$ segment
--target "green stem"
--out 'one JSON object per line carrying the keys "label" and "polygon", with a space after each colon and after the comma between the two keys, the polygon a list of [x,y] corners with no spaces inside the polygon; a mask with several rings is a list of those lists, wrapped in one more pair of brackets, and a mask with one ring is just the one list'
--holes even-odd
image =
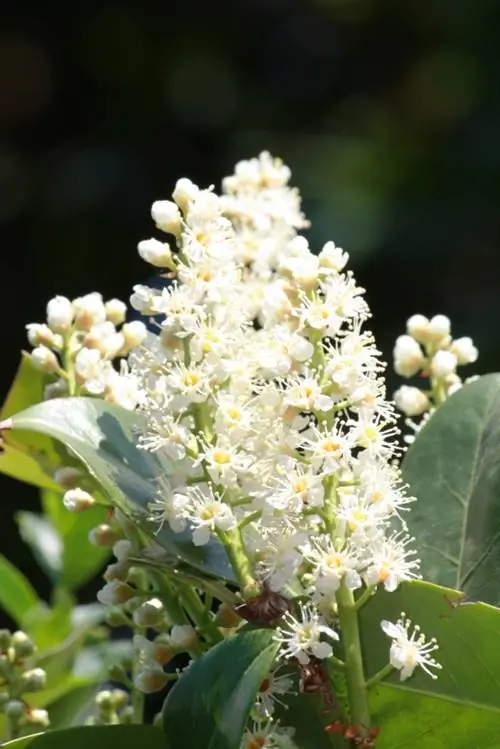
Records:
{"label": "green stem", "polygon": [[184,587],[179,593],[180,600],[187,612],[209,644],[213,645],[223,640],[223,636],[214,622],[211,617],[210,611],[208,611],[194,588],[190,587]]}
{"label": "green stem", "polygon": [[218,537],[224,545],[233,569],[236,574],[242,589],[242,595],[245,600],[259,595],[261,591],[253,572],[252,566],[246,552],[241,533],[240,528],[235,528],[229,531],[218,531]]}
{"label": "green stem", "polygon": [[373,676],[370,679],[366,680],[365,686],[367,690],[374,686],[376,684],[381,681],[392,672],[395,668],[390,664],[389,663]]}
{"label": "green stem", "polygon": [[70,349],[71,331],[65,338],[62,356],[64,369],[66,373],[66,377],[68,384],[68,391],[70,396],[74,396],[76,391],[76,382],[74,364],[74,360],[70,353]]}
{"label": "green stem", "polygon": [[[145,696],[134,684],[134,687],[131,691],[131,701],[133,712],[133,723],[142,724],[144,720],[144,710]],[[140,666],[138,662],[138,658],[135,658],[133,668],[133,681],[139,670]]]}
{"label": "green stem", "polygon": [[371,597],[375,589],[375,586],[368,586],[362,594],[356,599],[355,604],[355,608],[357,612]]}
{"label": "green stem", "polygon": [[351,713],[350,718],[352,723],[359,727],[361,731],[368,731],[371,724],[367,697],[357,613],[353,594],[343,582],[336,595],[339,620],[345,652],[345,669],[350,709]]}

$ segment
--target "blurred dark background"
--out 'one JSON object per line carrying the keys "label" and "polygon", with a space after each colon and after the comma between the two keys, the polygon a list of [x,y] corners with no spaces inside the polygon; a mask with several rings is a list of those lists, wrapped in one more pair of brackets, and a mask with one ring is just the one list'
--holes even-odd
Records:
{"label": "blurred dark background", "polygon": [[[230,173],[235,162],[269,149],[291,166],[294,183],[301,188],[306,213],[313,223],[309,236],[317,248],[330,238],[350,252],[352,266],[374,312],[373,328],[387,359],[408,315],[444,313],[451,317],[455,335],[472,335],[480,350],[479,373],[500,368],[500,348],[498,344],[500,247],[500,5],[497,0],[256,0],[170,2],[29,3],[4,0],[0,36],[0,227],[2,246],[3,361],[0,373],[0,392],[5,395],[25,342],[25,323],[43,321],[46,301],[57,293],[72,297],[94,290],[127,300],[133,284],[147,282],[148,270],[136,255],[137,242],[154,234],[148,211],[153,200],[168,197],[178,176],[187,176],[206,187]],[[17,536],[12,511],[37,506],[36,492],[1,477],[0,549],[28,573],[43,593],[49,589]]]}

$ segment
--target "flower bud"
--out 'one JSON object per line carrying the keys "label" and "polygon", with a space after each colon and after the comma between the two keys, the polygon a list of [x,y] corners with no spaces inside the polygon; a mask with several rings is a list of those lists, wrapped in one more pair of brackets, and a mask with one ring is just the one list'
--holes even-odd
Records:
{"label": "flower bud", "polygon": [[417,388],[406,386],[401,386],[394,394],[394,400],[398,408],[406,415],[410,417],[418,416],[420,415],[429,409],[430,403],[426,394]]}
{"label": "flower bud", "polygon": [[457,366],[457,358],[455,354],[450,351],[441,350],[435,354],[431,362],[431,371],[434,376],[438,378],[444,378],[451,374],[454,374]]}
{"label": "flower bud", "polygon": [[56,483],[60,484],[63,488],[67,490],[76,488],[84,473],[79,469],[69,466],[60,468],[56,471],[53,478]]}
{"label": "flower bud", "polygon": [[89,330],[93,326],[105,322],[106,318],[106,313],[102,296],[99,292],[93,292],[82,297],[77,298],[73,302],[73,306],[75,310],[75,324],[78,330]]}
{"label": "flower bud", "polygon": [[147,335],[148,331],[144,323],[140,321],[133,321],[122,326],[121,332],[124,337],[124,345],[127,350],[137,347],[143,342]]}
{"label": "flower bud", "polygon": [[149,583],[147,573],[142,567],[133,566],[129,568],[126,580],[138,590],[146,592],[148,589]]}
{"label": "flower bud", "polygon": [[2,712],[4,706],[6,705],[10,698],[10,696],[9,692],[5,690],[1,690],[0,693],[0,712]]}
{"label": "flower bud", "polygon": [[177,236],[180,231],[182,219],[178,206],[173,201],[155,201],[151,208],[151,215],[157,227],[164,232]]}
{"label": "flower bud", "polygon": [[3,653],[4,654],[0,654],[0,676],[7,680],[9,679],[11,671],[11,660],[7,654]]}
{"label": "flower bud", "polygon": [[98,347],[103,357],[111,360],[117,357],[121,352],[125,345],[125,340],[124,335],[120,332],[116,332],[111,335],[104,337],[100,342]]}
{"label": "flower bud", "polygon": [[464,365],[475,362],[478,357],[478,350],[474,345],[472,339],[469,337],[463,337],[453,341],[450,347],[450,351],[456,356],[459,365]]}
{"label": "flower bud", "polygon": [[422,351],[418,343],[410,336],[403,335],[397,338],[393,352],[394,360],[394,368],[397,374],[406,377],[411,377],[419,371],[424,363],[425,359]]}
{"label": "flower bud", "polygon": [[188,209],[189,205],[197,196],[199,192],[199,188],[190,180],[187,178],[180,178],[176,183],[172,196],[175,202],[184,213]]}
{"label": "flower bud", "polygon": [[10,645],[14,649],[16,660],[26,658],[32,656],[34,653],[36,648],[33,642],[27,634],[22,631],[17,631],[12,634]]}
{"label": "flower bud", "polygon": [[341,247],[336,247],[333,241],[328,241],[323,247],[318,256],[320,267],[328,271],[339,273],[344,269],[349,259],[348,253],[343,251]]}
{"label": "flower bud", "polygon": [[122,725],[126,725],[134,723],[135,718],[134,714],[134,710],[131,705],[127,705],[120,713],[120,722]]}
{"label": "flower bud", "polygon": [[96,706],[100,712],[108,713],[109,712],[114,711],[114,707],[112,694],[112,690],[101,690],[96,694],[95,698],[95,702]]}
{"label": "flower bud", "polygon": [[153,652],[152,650],[153,659],[159,664],[163,666],[170,662],[173,659],[174,655],[169,636],[160,634],[153,642]]}
{"label": "flower bud", "polygon": [[30,710],[27,715],[27,718],[29,725],[44,729],[50,727],[50,720],[48,712],[44,709],[36,708]]}
{"label": "flower bud", "polygon": [[449,318],[444,315],[437,315],[431,318],[427,331],[428,340],[435,342],[440,342],[450,334],[451,324]]}
{"label": "flower bud", "polygon": [[97,597],[100,602],[106,605],[114,605],[124,603],[134,596],[134,590],[126,583],[120,580],[114,580],[105,584],[97,593]]}
{"label": "flower bud", "polygon": [[95,499],[87,492],[79,488],[67,490],[63,497],[63,504],[68,511],[77,514],[86,511],[95,504]]}
{"label": "flower bud", "polygon": [[131,542],[127,539],[119,539],[113,546],[113,553],[116,558],[119,562],[125,562],[133,553],[133,546]]}
{"label": "flower bud", "polygon": [[428,318],[420,314],[415,314],[408,319],[406,326],[408,335],[412,336],[416,341],[424,343],[428,340],[428,334],[429,322]]}
{"label": "flower bud", "polygon": [[160,666],[156,664],[150,664],[137,674],[134,679],[134,686],[142,692],[148,694],[160,691],[166,684],[168,680],[168,677]]}
{"label": "flower bud", "polygon": [[59,343],[59,338],[46,324],[31,323],[26,326],[27,332],[27,337],[30,344],[35,347],[36,346],[43,345],[51,348],[55,347],[55,343]]}
{"label": "flower bud", "polygon": [[121,689],[113,689],[111,693],[111,703],[113,707],[116,711],[119,711],[126,707],[128,700],[128,693]]}
{"label": "flower bud", "polygon": [[225,628],[231,628],[237,626],[241,623],[241,617],[239,617],[233,606],[226,603],[221,603],[217,611],[215,618],[215,623],[219,626]]}
{"label": "flower bud", "polygon": [[108,626],[112,627],[116,627],[125,626],[129,625],[129,619],[119,606],[108,610],[106,614],[105,620]]}
{"label": "flower bud", "polygon": [[102,363],[101,354],[99,350],[95,348],[91,348],[83,347],[78,353],[75,358],[75,371],[78,377],[81,382],[98,378],[101,371]]}
{"label": "flower bud", "polygon": [[152,598],[141,605],[133,614],[133,619],[136,625],[143,627],[155,627],[164,621],[164,607],[161,601],[157,598]]}
{"label": "flower bud", "polygon": [[18,700],[11,700],[5,705],[4,710],[5,715],[12,721],[19,721],[19,719],[25,716],[28,708],[22,701]]}
{"label": "flower bud", "polygon": [[198,642],[198,638],[195,629],[190,625],[175,625],[170,632],[170,642],[176,649],[183,650],[189,650],[196,646]]}
{"label": "flower bud", "polygon": [[112,299],[105,303],[105,307],[106,319],[112,323],[116,326],[122,324],[126,318],[127,307],[125,303],[118,299]]}
{"label": "flower bud", "polygon": [[139,243],[137,248],[140,256],[144,261],[156,267],[165,268],[171,267],[173,262],[172,253],[168,244],[169,243],[163,243],[153,238],[147,240],[143,240]]}
{"label": "flower bud", "polygon": [[41,345],[34,348],[30,355],[32,362],[35,368],[45,373],[55,373],[59,368],[59,361],[56,355],[47,346]]}
{"label": "flower bud", "polygon": [[73,306],[69,299],[63,296],[56,296],[48,302],[46,311],[47,313],[47,322],[49,326],[54,332],[62,334],[66,333],[71,327],[74,316],[74,311]]}
{"label": "flower bud", "polygon": [[123,562],[112,563],[108,565],[103,575],[104,580],[109,583],[113,581],[118,580],[126,581],[128,573],[129,567],[126,561],[121,561]]}
{"label": "flower bud", "polygon": [[47,677],[46,672],[41,668],[35,668],[28,671],[26,671],[20,676],[19,683],[21,692],[33,692],[40,691],[45,688]]}
{"label": "flower bud", "polygon": [[6,629],[0,629],[0,653],[5,653],[11,645],[11,634],[10,630]]}
{"label": "flower bud", "polygon": [[113,527],[107,524],[100,524],[91,530],[88,536],[90,543],[96,546],[111,547],[116,543],[119,537]]}

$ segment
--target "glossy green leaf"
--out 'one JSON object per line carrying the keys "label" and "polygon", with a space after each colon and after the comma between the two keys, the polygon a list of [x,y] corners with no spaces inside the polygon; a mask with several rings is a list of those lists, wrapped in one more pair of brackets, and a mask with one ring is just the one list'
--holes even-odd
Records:
{"label": "glossy green leaf", "polygon": [[156,498],[158,490],[158,479],[168,474],[172,467],[157,454],[137,449],[133,434],[139,416],[119,407],[91,398],[66,398],[54,400],[37,405],[13,417],[13,432],[29,430],[50,436],[64,443],[85,465],[101,486],[112,503],[118,507],[171,554],[180,557],[193,566],[229,580],[234,579],[224,548],[216,541],[201,547],[193,547],[189,533],[174,534],[165,523],[160,530],[147,521],[149,503]]}
{"label": "glossy green leaf", "polygon": [[213,648],[200,659],[191,664],[168,694],[164,708],[164,728],[172,747],[202,747],[206,749],[240,749],[243,732],[258,691],[272,664],[277,650],[277,644],[273,642],[273,630],[253,630],[234,635]]}
{"label": "glossy green leaf", "polygon": [[126,725],[123,726],[80,727],[57,731],[50,731],[3,744],[4,749],[24,749],[29,746],[29,749],[90,749],[112,749],[117,746],[121,749],[137,749],[137,747],[146,747],[150,749],[167,749],[166,740],[161,730],[152,726],[144,725]]}
{"label": "glossy green leaf", "polygon": [[[19,480],[29,483],[42,488],[57,489],[57,485],[52,478],[55,472],[61,463],[60,458],[54,450],[53,441],[48,437],[40,434],[30,433],[18,434],[15,438],[7,431],[3,433],[4,450],[0,457],[0,472]],[[10,390],[0,412],[0,421],[43,400],[44,377],[42,373],[34,368],[28,356],[24,355],[22,359]]]}
{"label": "glossy green leaf", "polygon": [[29,611],[37,608],[40,602],[36,592],[26,577],[10,562],[2,555],[0,555],[0,606],[20,627]]}
{"label": "glossy green leaf", "polygon": [[496,604],[500,601],[500,374],[492,374],[466,385],[441,406],[424,427],[408,451],[403,463],[403,477],[418,500],[413,507],[409,520],[410,530],[416,539],[415,546],[421,555],[423,578],[464,591],[470,600],[480,600]]}
{"label": "glossy green leaf", "polygon": [[106,520],[106,508],[99,503],[82,513],[76,514],[67,511],[62,502],[62,493],[43,491],[42,496],[42,504],[44,512],[59,536],[62,546],[59,570],[55,580],[59,584],[73,591],[90,580],[100,571],[110,555],[110,550],[104,547],[100,547],[89,543],[88,537],[90,530]]}
{"label": "glossy green leaf", "polygon": [[400,682],[397,672],[369,691],[373,723],[382,728],[376,749],[436,749],[446,747],[457,749],[493,749],[500,732],[500,610],[483,603],[459,604],[461,594],[429,583],[412,582],[404,584],[394,593],[379,592],[361,610],[361,632],[367,675],[371,677],[387,664],[391,640],[380,630],[380,621],[385,618],[395,623],[403,610],[428,638],[436,637],[440,648],[434,655],[443,667],[434,681],[419,668],[408,681]]}

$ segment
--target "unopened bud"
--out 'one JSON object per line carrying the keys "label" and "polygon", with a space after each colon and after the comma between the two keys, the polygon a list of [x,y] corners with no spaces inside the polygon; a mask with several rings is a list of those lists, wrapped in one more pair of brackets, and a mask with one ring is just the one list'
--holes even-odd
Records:
{"label": "unopened bud", "polygon": [[101,524],[90,531],[88,537],[90,542],[95,546],[112,547],[119,539],[118,533],[114,529],[113,527],[107,524]]}
{"label": "unopened bud", "polygon": [[63,296],[56,296],[49,301],[47,305],[47,322],[49,326],[54,332],[62,334],[66,333],[70,328],[72,324],[74,316],[74,311],[73,306],[69,299]]}
{"label": "unopened bud", "polygon": [[146,572],[143,568],[139,567],[130,567],[126,578],[128,582],[140,591],[148,591],[149,582],[148,577]]}
{"label": "unopened bud", "polygon": [[133,321],[122,326],[121,333],[124,338],[124,345],[125,349],[129,350],[138,346],[144,341],[147,335],[147,329],[144,323],[140,321]]}
{"label": "unopened bud", "polygon": [[111,627],[116,627],[125,626],[129,624],[129,620],[125,613],[118,607],[111,609],[107,611],[105,619],[107,625]]}
{"label": "unopened bud", "polygon": [[118,299],[112,299],[105,303],[105,307],[106,319],[111,322],[115,325],[119,325],[123,323],[126,317],[127,307],[125,303]]}
{"label": "unopened bud", "polygon": [[189,205],[197,196],[199,192],[199,188],[190,180],[187,178],[180,178],[176,184],[172,196],[175,202],[184,213],[188,209]]}
{"label": "unopened bud", "polygon": [[478,357],[478,350],[474,345],[472,339],[469,337],[463,337],[453,341],[450,347],[450,351],[456,356],[459,365],[464,365],[475,362]]}
{"label": "unopened bud", "polygon": [[113,553],[117,560],[121,562],[125,562],[133,553],[133,546],[131,542],[127,539],[119,539],[113,546]]}
{"label": "unopened bud", "polygon": [[450,335],[451,325],[449,318],[444,315],[436,315],[430,319],[427,332],[428,340],[435,342],[440,342],[440,341]]}
{"label": "unopened bud", "polygon": [[174,658],[174,653],[171,645],[169,636],[161,633],[153,642],[153,652],[152,650],[153,659],[159,664],[163,666],[170,662]]}
{"label": "unopened bud", "polygon": [[114,580],[105,584],[97,593],[97,597],[100,602],[106,605],[114,605],[124,603],[134,596],[134,590],[126,583],[120,580]]}
{"label": "unopened bud", "polygon": [[26,326],[27,332],[27,337],[30,344],[35,347],[36,346],[43,345],[50,348],[54,348],[54,344],[59,343],[59,338],[46,324],[31,323]]}
{"label": "unopened bud", "polygon": [[73,306],[76,312],[75,319],[75,325],[80,330],[89,330],[93,326],[105,322],[106,318],[105,309],[101,293],[93,292],[82,297],[77,298],[73,302]]}
{"label": "unopened bud", "polygon": [[412,336],[416,341],[424,343],[428,340],[428,334],[429,322],[428,318],[420,314],[415,314],[408,319],[406,326],[408,335]]}
{"label": "unopened bud", "polygon": [[50,720],[48,712],[44,709],[35,708],[37,709],[32,709],[28,712],[27,717],[28,723],[33,726],[40,728],[48,728],[50,725]]}
{"label": "unopened bud", "polygon": [[444,378],[451,374],[455,373],[457,365],[457,357],[450,351],[441,350],[435,354],[431,362],[431,370],[433,375],[438,378]]}
{"label": "unopened bud", "polygon": [[67,490],[76,488],[83,474],[82,470],[72,467],[62,467],[55,472],[54,476],[54,480],[64,488]]}
{"label": "unopened bud", "polygon": [[87,492],[78,487],[74,489],[71,489],[66,492],[63,497],[63,503],[66,509],[71,513],[78,514],[87,510],[95,504],[94,498]]}
{"label": "unopened bud", "polygon": [[178,207],[173,201],[155,201],[151,208],[151,215],[157,227],[164,232],[177,236],[180,231],[182,218]]}
{"label": "unopened bud", "polygon": [[114,708],[112,692],[111,690],[101,690],[96,694],[95,699],[95,703],[98,710],[105,713],[109,712],[114,711]]}
{"label": "unopened bud", "polygon": [[170,638],[171,644],[176,648],[182,650],[189,650],[196,646],[198,642],[198,638],[195,629],[190,625],[176,625],[171,629]]}
{"label": "unopened bud", "polygon": [[410,417],[419,416],[429,409],[430,403],[426,394],[417,388],[407,386],[403,386],[394,393],[394,400],[398,408],[405,414]]}
{"label": "unopened bud", "polygon": [[161,601],[157,598],[152,598],[141,605],[133,614],[133,618],[136,625],[143,627],[155,627],[164,621],[164,607]]}
{"label": "unopened bud", "polygon": [[111,703],[113,707],[116,711],[120,711],[127,705],[128,701],[128,694],[126,691],[119,689],[113,689],[111,692]]}
{"label": "unopened bud", "polygon": [[19,721],[19,719],[25,716],[27,711],[27,706],[22,701],[18,700],[11,700],[4,706],[4,713],[10,720],[15,721]]}
{"label": "unopened bud", "polygon": [[406,377],[410,377],[417,373],[421,368],[425,360],[423,353],[418,343],[410,336],[405,335],[397,337],[393,353],[394,359],[394,367],[397,374]]}
{"label": "unopened bud", "polygon": [[143,240],[139,243],[137,248],[140,256],[144,261],[156,267],[165,268],[172,267],[173,263],[172,253],[168,243],[164,243],[152,238],[147,240]]}
{"label": "unopened bud", "polygon": [[6,652],[9,647],[11,643],[11,634],[10,630],[6,629],[0,629],[0,652]]}
{"label": "unopened bud", "polygon": [[109,564],[103,574],[104,580],[109,583],[115,580],[119,580],[126,581],[128,573],[129,567],[128,562],[118,562]]}
{"label": "unopened bud", "polygon": [[10,695],[8,691],[6,691],[2,690],[1,692],[0,690],[0,712],[1,712],[3,708],[9,700],[10,699]]}
{"label": "unopened bud", "polygon": [[59,368],[59,362],[57,356],[48,347],[41,345],[35,348],[31,353],[31,360],[35,368],[45,373],[55,373]]}
{"label": "unopened bud", "polygon": [[21,692],[32,692],[41,691],[45,687],[47,679],[47,673],[41,668],[35,668],[28,671],[26,671],[20,676],[19,683]]}
{"label": "unopened bud", "polygon": [[126,725],[134,723],[135,716],[133,707],[131,705],[127,705],[120,713],[120,722],[122,725]]}
{"label": "unopened bud", "polygon": [[161,690],[166,684],[168,680],[168,677],[160,666],[155,664],[152,664],[144,669],[135,676],[134,681],[135,687],[145,694],[153,693]]}
{"label": "unopened bud", "polygon": [[29,657],[33,655],[35,651],[35,645],[28,635],[22,631],[15,631],[12,635],[10,644],[15,653],[16,659],[21,659]]}
{"label": "unopened bud", "polygon": [[241,619],[233,607],[226,603],[221,603],[217,611],[215,618],[215,623],[219,626],[225,628],[231,628],[237,626],[241,623]]}

